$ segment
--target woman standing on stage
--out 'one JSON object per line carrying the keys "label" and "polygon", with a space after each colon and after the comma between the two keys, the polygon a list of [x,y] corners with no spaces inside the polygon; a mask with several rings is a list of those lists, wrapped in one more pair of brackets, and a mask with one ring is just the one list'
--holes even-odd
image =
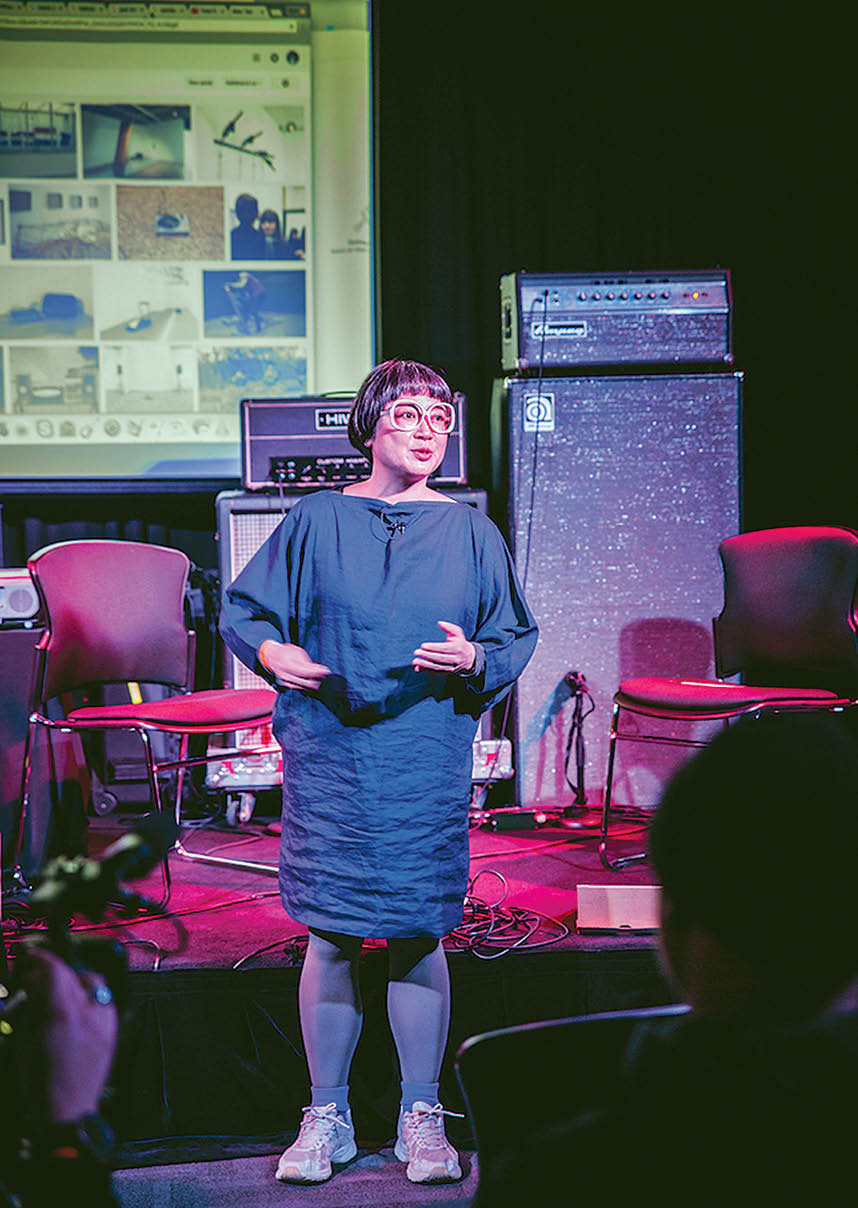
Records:
{"label": "woman standing on stage", "polygon": [[226,592],[220,632],[239,659],[280,689],[273,724],[284,754],[280,887],[285,910],[311,932],[299,988],[299,1010],[313,1093],[297,1139],[281,1157],[276,1177],[287,1182],[319,1182],[331,1176],[331,1163],[347,1161],[357,1153],[348,1101],[348,1073],[363,1021],[356,970],[363,937],[386,938],[389,956],[388,1013],[401,1068],[402,1096],[395,1153],[416,1183],[460,1178],[458,1158],[445,1136],[438,1084],[449,1024],[449,975],[441,938],[461,921],[469,868],[467,814],[477,717],[506,694],[533,654],[537,633],[502,537],[486,516],[433,490],[427,482],[441,463],[456,416],[448,385],[435,371],[416,362],[394,359],[376,367],[360,387],[350,414],[349,439],[372,461],[369,479],[302,497]]}

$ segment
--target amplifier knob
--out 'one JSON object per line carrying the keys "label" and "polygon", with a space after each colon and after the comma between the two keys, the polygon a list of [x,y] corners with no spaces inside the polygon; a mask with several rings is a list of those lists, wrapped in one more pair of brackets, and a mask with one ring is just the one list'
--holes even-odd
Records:
{"label": "amplifier knob", "polygon": [[650,300],[654,300],[657,296],[655,291],[649,291],[647,295],[647,296]]}
{"label": "amplifier knob", "polygon": [[662,293],[662,297],[665,299],[669,299],[670,297],[670,291],[665,289]]}
{"label": "amplifier knob", "polygon": [[600,300],[601,298],[601,294],[597,291],[592,294],[592,299],[595,300]]}
{"label": "amplifier knob", "polygon": [[579,301],[583,302],[587,300],[587,294],[583,291],[578,293],[577,297]]}
{"label": "amplifier knob", "polygon": [[619,294],[621,300],[628,300],[629,296],[628,291],[624,291]]}
{"label": "amplifier knob", "polygon": [[640,291],[635,291],[634,294],[634,299],[637,300],[641,300],[643,297],[643,293]]}
{"label": "amplifier knob", "polygon": [[608,292],[605,297],[609,300],[614,300],[616,295],[612,292]]}

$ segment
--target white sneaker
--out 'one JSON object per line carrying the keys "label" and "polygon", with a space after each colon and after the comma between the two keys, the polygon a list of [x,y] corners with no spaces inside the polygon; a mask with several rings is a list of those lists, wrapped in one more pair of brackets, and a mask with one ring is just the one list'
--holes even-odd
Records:
{"label": "white sneaker", "polygon": [[334,1102],[323,1106],[310,1106],[303,1109],[303,1118],[298,1135],[294,1143],[286,1149],[280,1158],[276,1173],[276,1179],[283,1182],[312,1183],[325,1181],[332,1176],[332,1163],[345,1163],[358,1154],[350,1110],[344,1116],[338,1114]]}
{"label": "white sneaker", "polygon": [[439,1102],[433,1106],[421,1101],[416,1101],[411,1111],[401,1113],[399,1121],[394,1152],[397,1159],[408,1163],[406,1173],[409,1180],[416,1183],[445,1182],[461,1179],[462,1175],[457,1153],[446,1139],[443,1115],[457,1115],[462,1119],[461,1114],[445,1111]]}

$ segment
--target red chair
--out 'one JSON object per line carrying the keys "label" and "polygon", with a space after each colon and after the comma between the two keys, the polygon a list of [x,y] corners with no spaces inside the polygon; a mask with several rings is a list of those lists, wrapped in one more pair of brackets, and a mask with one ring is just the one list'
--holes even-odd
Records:
{"label": "red chair", "polygon": [[[717,680],[707,681],[660,677],[641,677],[623,681],[615,694],[602,818],[600,852],[603,865],[612,870],[646,858],[646,853],[610,859],[607,848],[616,747],[620,740],[698,747],[706,744],[694,739],[619,732],[623,712],[659,719],[690,721],[730,720],[741,716],[790,711],[843,711],[858,703],[858,532],[842,527],[801,526],[756,531],[726,539],[719,547],[724,576],[724,603],[720,615],[713,620]],[[740,676],[740,682],[724,682],[731,676]]]}
{"label": "red chair", "polygon": [[[195,635],[185,624],[184,603],[190,564],[185,554],[172,548],[129,541],[81,540],[58,543],[41,549],[28,560],[28,568],[42,600],[46,629],[36,649],[33,704],[25,747],[18,837],[19,849],[26,813],[35,735],[39,726],[68,733],[125,729],[138,732],[143,746],[152,803],[159,812],[163,808],[158,776],[167,771],[177,771],[176,822],[180,822],[184,769],[222,757],[218,754],[188,758],[190,736],[222,734],[270,724],[276,692],[266,689],[219,689],[193,692]],[[175,694],[156,700],[103,705],[82,705],[49,717],[47,703],[90,691],[110,683],[160,684]],[[159,732],[181,736],[178,759],[157,759],[153,751],[152,735]],[[274,873],[277,866],[186,852],[178,839],[175,850],[190,858]],[[163,863],[164,904],[170,893],[170,870],[166,857]]]}

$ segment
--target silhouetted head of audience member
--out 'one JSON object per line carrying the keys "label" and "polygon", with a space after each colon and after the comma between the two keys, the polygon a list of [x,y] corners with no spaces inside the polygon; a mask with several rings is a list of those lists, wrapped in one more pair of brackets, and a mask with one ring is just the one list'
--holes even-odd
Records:
{"label": "silhouetted head of audience member", "polygon": [[678,770],[665,791],[650,830],[650,858],[663,890],[661,937],[663,956],[684,997],[698,1013],[722,1017],[804,1019],[820,1013],[858,977],[858,879],[840,854],[858,851],[858,746],[836,714],[786,714],[735,723]]}

